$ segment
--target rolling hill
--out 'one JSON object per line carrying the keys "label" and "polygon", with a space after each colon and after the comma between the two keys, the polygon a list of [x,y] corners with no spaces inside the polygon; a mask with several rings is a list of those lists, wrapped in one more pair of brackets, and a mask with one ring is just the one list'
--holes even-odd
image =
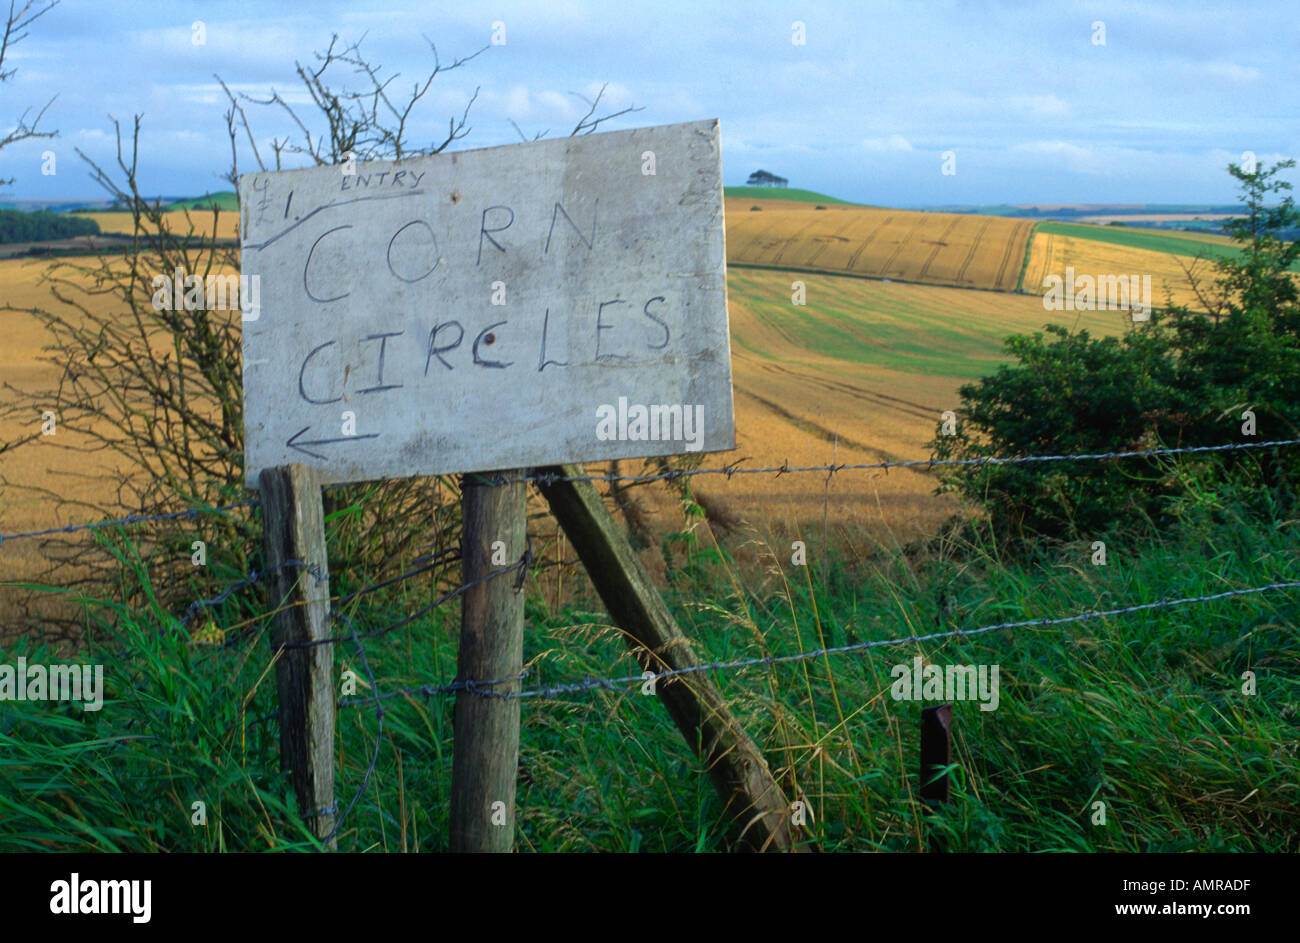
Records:
{"label": "rolling hill", "polygon": [[724,197],[729,198],[757,200],[772,200],[784,202],[803,202],[819,204],[852,206],[856,204],[812,191],[796,188],[780,188],[756,186],[726,186],[724,190]]}

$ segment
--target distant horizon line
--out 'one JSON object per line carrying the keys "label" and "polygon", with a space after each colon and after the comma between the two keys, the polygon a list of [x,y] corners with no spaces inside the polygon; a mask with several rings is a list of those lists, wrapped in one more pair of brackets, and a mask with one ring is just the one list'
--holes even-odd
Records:
{"label": "distant horizon line", "polygon": [[[1197,207],[1212,211],[1245,209],[1245,203],[1216,203],[1196,200],[1176,201],[1165,200],[1148,202],[1096,202],[1073,200],[1027,200],[1018,202],[998,201],[913,203],[871,204],[850,200],[820,191],[797,187],[756,187],[745,184],[724,184],[724,189],[735,188],[772,190],[775,194],[783,190],[804,191],[855,205],[867,206],[876,205],[899,209],[940,209],[950,207],[977,207],[1054,208],[1091,207],[1113,209],[1143,209],[1162,206]],[[0,194],[0,207],[16,204],[96,204],[109,206],[122,201],[103,197],[20,197]],[[159,194],[145,198],[146,202],[174,203],[235,194],[234,190],[217,190],[194,194]]]}

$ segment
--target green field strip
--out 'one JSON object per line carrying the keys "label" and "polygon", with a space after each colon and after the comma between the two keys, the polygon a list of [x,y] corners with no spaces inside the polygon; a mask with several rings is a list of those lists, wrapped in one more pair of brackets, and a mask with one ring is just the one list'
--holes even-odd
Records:
{"label": "green field strip", "polygon": [[1025,246],[1023,255],[1021,268],[1016,288],[1016,293],[1023,293],[1023,283],[1032,250],[1034,238],[1039,229],[1040,223],[1035,222],[1031,227]]}
{"label": "green field strip", "polygon": [[779,358],[740,339],[739,346],[766,360],[798,362],[800,352],[863,365],[872,365],[907,372],[921,372],[963,379],[976,379],[1007,359],[1001,344],[1011,325],[975,318],[953,320],[950,299],[925,299],[925,303],[908,305],[905,299],[868,297],[848,286],[820,285],[806,306],[792,306],[773,297],[769,288],[751,283],[732,285],[731,297],[743,302],[756,320],[797,340]]}
{"label": "green field strip", "polygon": [[[946,293],[970,289],[900,283],[896,289],[886,289],[879,280],[827,272],[825,280],[808,283],[808,304],[801,306],[789,305],[786,284],[755,274],[737,272],[729,278],[729,298],[744,307],[755,324],[780,336],[780,352],[769,349],[771,341],[756,343],[746,338],[744,328],[733,327],[734,344],[762,360],[820,368],[814,358],[828,358],[849,364],[972,381],[987,375],[1009,359],[1002,343],[1008,334],[1031,332],[1060,319],[1017,296],[1006,313],[993,314],[984,303],[975,311],[962,313],[960,300]],[[1073,324],[1100,335],[1114,332],[1104,312]]]}
{"label": "green field strip", "polygon": [[1171,237],[1154,232],[1137,232],[1125,227],[1107,227],[1085,224],[1054,222],[1045,222],[1038,225],[1038,232],[1092,240],[1137,249],[1190,257],[1200,256],[1211,259],[1234,258],[1240,255],[1240,249],[1192,239]]}
{"label": "green field strip", "polygon": [[183,209],[198,210],[210,210],[214,204],[221,211],[237,212],[239,208],[237,195],[231,191],[220,191],[209,195],[184,200],[169,204],[163,209],[168,210],[179,210]]}
{"label": "green field strip", "polygon": [[819,203],[857,206],[861,205],[804,189],[751,186],[725,186],[723,196],[742,199],[783,200],[799,202]]}
{"label": "green field strip", "polygon": [[[1227,246],[1184,236],[1175,237],[1155,232],[1141,232],[1125,227],[1107,227],[1090,224],[1044,222],[1039,225],[1040,232],[1080,238],[1137,249],[1187,257],[1200,257],[1215,261],[1223,259],[1239,259],[1243,253],[1237,245]],[[1290,271],[1300,271],[1300,259],[1290,266]]]}

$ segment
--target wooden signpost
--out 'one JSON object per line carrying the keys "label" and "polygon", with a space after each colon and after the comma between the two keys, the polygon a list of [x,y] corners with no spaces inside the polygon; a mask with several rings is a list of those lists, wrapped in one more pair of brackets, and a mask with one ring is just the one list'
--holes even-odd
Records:
{"label": "wooden signpost", "polygon": [[[511,851],[514,839],[514,806],[520,731],[520,701],[483,697],[471,693],[457,698],[453,722],[454,749],[450,804],[450,845],[452,851]],[[458,656],[458,678],[492,680],[519,676],[523,663],[524,596],[519,581],[507,578],[479,582],[464,593]],[[491,543],[499,539],[517,560],[526,543],[525,485],[519,481],[497,487],[467,475],[462,486],[462,547],[464,583],[471,584],[492,572]],[[509,693],[519,689],[518,681],[493,687],[494,693]],[[501,473],[503,478],[517,478],[522,470]]]}
{"label": "wooden signpost", "polygon": [[[245,483],[263,490],[263,504],[291,500],[275,483],[292,464],[311,466],[318,484],[502,469],[513,479],[536,467],[571,468],[578,462],[728,450],[735,447],[726,298],[719,123],[704,121],[410,159],[247,175],[240,179],[242,279],[256,279],[258,308],[244,313]],[[651,671],[694,666],[697,658],[590,484],[562,482],[541,489],[641,664]],[[782,789],[703,672],[665,680],[656,691],[692,747],[698,750],[749,848],[799,849]],[[520,700],[466,693],[456,697],[450,843],[456,851],[512,849]],[[477,582],[464,596],[458,679],[512,678],[522,665],[523,597],[512,578]],[[504,545],[513,565],[525,549],[524,485],[484,485],[465,475],[463,575],[470,584],[500,567],[491,547]],[[299,751],[285,748],[304,807],[319,812],[326,757],[317,755],[319,775],[298,776]],[[313,662],[310,686],[282,682],[281,697],[316,696],[319,662]],[[325,713],[281,706],[283,722],[319,724]],[[283,532],[283,508],[268,514],[268,550]],[[298,650],[321,653],[332,664],[332,645]],[[300,729],[284,742],[317,741]],[[498,694],[519,689],[511,681],[492,688]],[[297,679],[297,659],[284,669]]]}
{"label": "wooden signpost", "polygon": [[291,772],[300,808],[311,831],[320,839],[330,838],[333,828],[335,698],[332,644],[290,648],[286,645],[323,640],[330,635],[328,571],[320,481],[314,469],[296,464],[263,470],[259,478],[262,493],[265,557],[272,576],[272,600],[277,611],[273,642],[277,650],[276,675],[281,724],[280,737],[282,763]]}

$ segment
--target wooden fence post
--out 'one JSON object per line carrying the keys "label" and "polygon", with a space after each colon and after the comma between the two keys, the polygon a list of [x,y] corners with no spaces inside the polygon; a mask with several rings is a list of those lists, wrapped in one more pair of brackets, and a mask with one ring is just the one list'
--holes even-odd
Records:
{"label": "wooden fence post", "polygon": [[[628,646],[644,669],[656,672],[693,668],[702,664],[590,481],[562,481],[538,485],[578,554],[608,611],[624,633]],[[758,747],[744,731],[704,671],[658,682],[654,689],[690,746],[699,752],[728,813],[739,826],[741,844],[752,850],[814,851],[812,843],[797,834],[792,824],[792,809]],[[580,466],[566,465],[537,469],[540,473],[570,478],[584,474]]]}
{"label": "wooden fence post", "polygon": [[949,798],[950,774],[939,775],[940,771],[951,763],[951,748],[950,744],[952,704],[941,704],[922,708],[920,745],[921,775],[920,796],[923,800],[931,802],[947,802]]}
{"label": "wooden fence post", "polygon": [[926,843],[930,852],[942,853],[947,851],[948,844],[944,833],[934,825],[933,813],[937,807],[949,801],[951,774],[940,772],[951,763],[951,740],[952,704],[939,704],[922,708],[920,735],[920,797],[927,807],[925,822]]}
{"label": "wooden fence post", "polygon": [[[320,481],[317,470],[298,464],[263,469],[259,478],[264,527],[265,558],[271,574],[272,600],[278,610],[272,642],[280,657],[276,664],[282,767],[291,772],[299,807],[312,833],[323,840],[334,828],[334,739],[336,704],[333,680],[334,644],[280,649],[287,644],[328,639],[330,632],[330,597]],[[289,560],[304,564],[284,566]]]}
{"label": "wooden fence post", "polygon": [[[520,732],[520,701],[462,691],[456,695],[453,719],[454,750],[450,805],[450,845],[452,852],[511,852],[514,845],[515,802]],[[524,604],[522,581],[512,575],[482,581],[465,592],[462,599],[462,623],[458,654],[457,680],[492,680],[516,676],[522,671]],[[526,547],[526,485],[522,480],[500,485],[487,484],[484,479],[497,476],[509,479],[523,478],[527,469],[466,475],[462,480],[463,516],[462,558],[463,582],[469,584],[521,559]],[[519,691],[518,680],[489,689],[497,694]]]}

